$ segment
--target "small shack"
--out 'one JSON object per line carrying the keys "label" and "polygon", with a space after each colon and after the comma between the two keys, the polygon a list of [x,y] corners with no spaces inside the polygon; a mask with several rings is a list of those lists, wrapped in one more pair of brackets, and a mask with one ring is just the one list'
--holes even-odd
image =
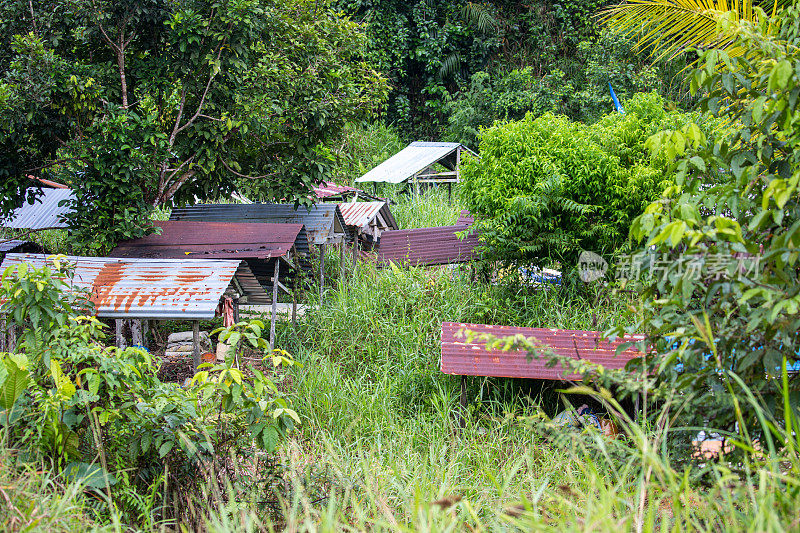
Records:
{"label": "small shack", "polygon": [[0,227],[15,229],[42,230],[47,229],[66,228],[67,224],[62,217],[72,211],[67,204],[75,198],[72,189],[52,188],[43,188],[41,194],[33,204],[26,203],[13,211],[6,219],[0,220]]}
{"label": "small shack", "polygon": [[390,262],[411,266],[427,266],[451,264],[469,262],[479,257],[475,249],[480,245],[477,234],[471,233],[461,240],[456,234],[468,229],[464,226],[444,226],[438,227],[389,231],[382,233],[375,255],[378,265],[386,265]]}
{"label": "small shack", "polygon": [[[134,344],[142,344],[142,334],[149,320],[193,320],[195,368],[199,363],[199,321],[213,319],[218,306],[226,294],[239,295],[245,286],[259,286],[254,275],[245,262],[238,260],[178,259],[145,259],[71,256],[66,258],[74,267],[74,276],[64,280],[70,290],[84,292],[92,303],[97,317],[116,320],[118,346],[122,344],[122,320],[133,320],[138,326],[132,329]],[[33,267],[40,268],[51,264],[45,255],[12,253],[6,256],[0,267],[4,271],[7,267],[24,263]],[[3,328],[4,338],[0,340],[10,347],[16,343],[14,328]]]}
{"label": "small shack", "polygon": [[343,217],[345,225],[350,229],[359,242],[359,246],[371,248],[373,243],[377,243],[384,232],[398,229],[398,225],[390,210],[388,202],[358,202],[340,203],[339,207]]}
{"label": "small shack", "polygon": [[[414,142],[362,176],[356,179],[355,183],[385,183],[400,184],[410,181],[414,184],[415,192],[419,192],[419,183],[445,183],[449,186],[460,181],[460,172],[461,156],[465,151],[477,157],[476,154],[460,143],[446,142]],[[445,168],[445,171],[436,171],[434,166],[438,164]]]}
{"label": "small shack", "polygon": [[546,358],[529,357],[525,351],[507,351],[487,350],[485,343],[479,341],[468,343],[466,338],[457,334],[466,330],[480,334],[488,334],[499,338],[521,335],[527,338],[533,338],[544,348],[549,348],[558,355],[602,365],[606,369],[623,369],[630,360],[641,357],[641,353],[631,348],[617,354],[616,350],[622,343],[640,341],[644,339],[643,335],[629,336],[609,341],[598,331],[566,330],[444,322],[441,327],[441,371],[446,374],[461,376],[461,407],[466,408],[466,376],[538,379],[543,380],[580,380],[582,376],[575,374],[565,374],[561,366],[548,367]]}
{"label": "small shack", "polygon": [[[317,203],[308,208],[302,206],[296,207],[291,204],[255,203],[251,204],[202,204],[190,207],[173,209],[169,221],[227,222],[248,223],[303,224],[310,243],[320,248],[320,293],[323,289],[325,268],[324,263],[325,247],[329,244],[342,244],[352,241],[353,235],[345,223],[337,203]],[[301,257],[301,267],[306,270],[311,266],[307,259],[311,250],[298,243],[297,250]]]}
{"label": "small shack", "polygon": [[[297,301],[293,289],[295,284],[298,266],[295,249],[301,240],[308,249],[308,237],[302,224],[276,224],[169,221],[154,223],[162,232],[120,243],[109,255],[113,257],[126,257],[148,259],[237,259],[244,262],[253,274],[257,282],[251,286],[242,286],[242,295],[233,302],[237,318],[239,304],[258,305],[272,305],[271,332],[275,330],[275,319],[279,290],[292,295],[294,303],[292,318],[297,317]],[[251,278],[245,277],[239,283],[252,283]]]}

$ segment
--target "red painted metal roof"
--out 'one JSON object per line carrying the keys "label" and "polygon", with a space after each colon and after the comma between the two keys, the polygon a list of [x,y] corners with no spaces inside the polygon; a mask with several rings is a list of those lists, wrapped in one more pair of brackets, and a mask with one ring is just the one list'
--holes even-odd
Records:
{"label": "red painted metal roof", "polygon": [[363,193],[364,191],[354,187],[342,185],[339,185],[333,182],[322,182],[322,183],[313,187],[313,191],[316,198],[322,199],[335,196],[341,196],[350,193]]}
{"label": "red painted metal roof", "polygon": [[466,343],[466,337],[456,337],[457,332],[464,330],[488,334],[501,338],[520,334],[528,338],[534,337],[537,344],[548,346],[556,353],[562,356],[583,359],[608,369],[621,369],[632,359],[642,356],[639,352],[629,349],[617,355],[615,351],[621,343],[644,340],[644,336],[630,336],[610,342],[604,339],[600,331],[589,331],[532,328],[444,322],[442,326],[441,349],[441,371],[445,374],[554,380],[581,380],[579,375],[564,375],[561,365],[547,367],[547,357],[529,359],[527,353],[520,351],[511,352],[489,351],[482,342]]}
{"label": "red painted metal roof", "polygon": [[468,226],[474,223],[475,219],[473,215],[467,210],[461,210],[460,215],[456,223],[457,226]]}
{"label": "red painted metal roof", "polygon": [[192,221],[163,221],[153,223],[162,229],[162,233],[120,243],[111,253],[110,257],[165,258],[216,259],[265,259],[283,256],[290,251],[303,227],[303,224],[252,223],[200,222]]}
{"label": "red painted metal roof", "polygon": [[462,226],[444,226],[438,227],[390,231],[382,233],[377,251],[377,259],[379,263],[393,262],[415,266],[423,266],[467,262],[477,258],[475,248],[479,243],[477,235],[471,234],[462,240],[456,236],[456,232],[463,232],[466,228]]}

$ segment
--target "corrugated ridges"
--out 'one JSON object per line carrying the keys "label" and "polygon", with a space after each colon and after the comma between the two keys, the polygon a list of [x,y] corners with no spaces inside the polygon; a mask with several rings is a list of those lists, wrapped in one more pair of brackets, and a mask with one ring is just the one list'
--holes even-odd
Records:
{"label": "corrugated ridges", "polygon": [[68,227],[61,218],[72,210],[66,205],[58,205],[66,202],[74,197],[73,191],[69,189],[49,188],[44,188],[34,204],[26,203],[15,210],[7,219],[0,221],[0,226],[15,229],[29,229],[38,230],[43,229],[64,228]]}
{"label": "corrugated ridges", "polygon": [[479,244],[477,235],[469,234],[463,241],[456,236],[456,232],[463,232],[466,228],[462,226],[445,226],[437,227],[390,231],[384,232],[381,236],[377,254],[377,262],[384,263],[391,261],[396,263],[414,266],[424,266],[455,263],[471,261],[477,257],[475,249]]}
{"label": "corrugated ridges", "polygon": [[120,243],[111,253],[110,257],[167,258],[228,259],[265,259],[285,256],[290,251],[303,227],[301,224],[248,223],[182,221],[154,222],[157,227],[161,228],[162,233]]}
{"label": "corrugated ridges", "polygon": [[534,337],[537,343],[549,347],[559,355],[583,359],[608,369],[623,369],[629,360],[642,356],[639,352],[629,349],[617,355],[615,350],[621,343],[642,340],[644,336],[630,336],[610,342],[604,339],[600,331],[565,330],[501,326],[477,324],[444,322],[442,326],[441,349],[441,371],[445,374],[555,380],[579,380],[579,375],[564,375],[562,366],[547,367],[547,357],[529,359],[525,352],[488,351],[483,343],[466,344],[466,337],[456,337],[457,332],[464,330],[489,334],[501,338],[519,334],[529,338]]}
{"label": "corrugated ridges", "polygon": [[414,142],[362,176],[354,181],[359,182],[376,182],[401,183],[433,164],[438,162],[451,170],[455,169],[455,157],[450,157],[462,146],[458,143],[438,142]]}
{"label": "corrugated ridges", "polygon": [[[74,279],[66,281],[77,289],[88,289],[97,315],[102,318],[142,318],[165,319],[211,319],[222,295],[230,285],[238,269],[244,277],[252,277],[250,283],[256,281],[247,267],[243,271],[239,260],[148,259],[79,257],[75,256],[65,258],[76,265]],[[8,254],[0,267],[4,270],[11,265],[25,263],[40,268],[48,262],[46,256],[38,254]]]}
{"label": "corrugated ridges", "polygon": [[340,203],[339,207],[343,217],[345,225],[355,228],[360,229],[370,225],[379,215],[383,222],[382,224],[376,224],[379,230],[384,231],[397,229],[397,224],[390,210],[387,202],[350,202],[346,203]]}
{"label": "corrugated ridges", "polygon": [[321,199],[337,196],[341,196],[347,193],[363,193],[364,191],[354,187],[342,185],[339,185],[333,182],[322,182],[322,183],[313,187],[313,191],[316,198]]}
{"label": "corrugated ridges", "polygon": [[14,240],[7,240],[9,241],[0,242],[0,254],[12,252],[23,253],[47,253],[43,246],[30,241]]}
{"label": "corrugated ridges", "polygon": [[[173,209],[170,217],[170,221],[192,221],[221,222],[303,224],[310,243],[318,245],[326,243],[334,235],[348,235],[341,213],[335,203],[321,203],[311,206],[310,210],[300,205],[297,210],[290,204],[252,203],[254,204],[202,204],[190,207]],[[310,249],[301,242],[296,243],[298,252],[307,254]]]}
{"label": "corrugated ridges", "polygon": [[459,217],[456,223],[457,226],[469,226],[473,224],[475,220],[474,216],[470,212],[469,210],[461,210]]}

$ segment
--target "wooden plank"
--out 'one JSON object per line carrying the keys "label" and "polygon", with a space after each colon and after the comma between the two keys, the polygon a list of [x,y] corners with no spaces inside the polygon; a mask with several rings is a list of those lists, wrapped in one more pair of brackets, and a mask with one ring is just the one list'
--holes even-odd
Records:
{"label": "wooden plank", "polygon": [[270,337],[270,348],[274,350],[275,342],[275,331],[277,311],[278,287],[280,284],[276,281],[279,279],[280,267],[280,262],[276,260],[275,264],[274,277],[275,283],[273,283],[272,305],[271,314]]}

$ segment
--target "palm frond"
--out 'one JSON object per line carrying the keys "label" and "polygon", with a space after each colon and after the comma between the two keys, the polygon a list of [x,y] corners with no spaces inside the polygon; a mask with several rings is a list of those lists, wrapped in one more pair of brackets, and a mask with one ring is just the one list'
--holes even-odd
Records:
{"label": "palm frond", "polygon": [[[606,8],[599,15],[601,22],[621,34],[636,39],[638,49],[650,49],[656,60],[676,57],[689,48],[717,48],[726,50],[731,56],[740,55],[745,51],[734,47],[731,36],[720,28],[718,22],[724,16],[730,18],[732,22],[745,21],[755,21],[757,15],[752,0],[734,0],[730,3],[726,0],[629,0],[620,4]],[[763,7],[773,16],[783,7],[791,4],[791,0],[769,0]]]}

